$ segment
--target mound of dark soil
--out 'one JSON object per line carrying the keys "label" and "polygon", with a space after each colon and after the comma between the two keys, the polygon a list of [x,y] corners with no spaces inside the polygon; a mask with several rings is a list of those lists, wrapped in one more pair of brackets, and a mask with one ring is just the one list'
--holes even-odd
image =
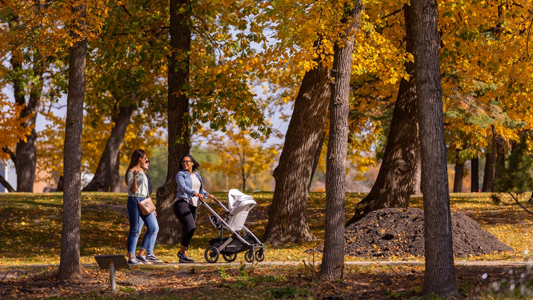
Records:
{"label": "mound of dark soil", "polygon": [[[385,258],[392,257],[424,256],[424,236],[423,211],[416,208],[405,209],[389,208],[371,212],[362,219],[347,228],[345,234],[345,256],[370,257],[381,257]],[[452,213],[452,224],[454,256],[459,257],[490,254],[503,251],[513,251],[513,249],[504,244],[463,213]],[[322,251],[323,243],[315,250]]]}

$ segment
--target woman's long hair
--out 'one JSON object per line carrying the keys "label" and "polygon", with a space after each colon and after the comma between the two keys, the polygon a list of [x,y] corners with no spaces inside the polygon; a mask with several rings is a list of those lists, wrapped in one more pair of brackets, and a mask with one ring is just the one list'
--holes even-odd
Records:
{"label": "woman's long hair", "polygon": [[128,184],[127,181],[127,173],[131,168],[135,167],[138,163],[140,158],[142,157],[146,154],[144,150],[140,149],[137,149],[133,151],[129,165],[126,172],[125,179],[126,185]]}
{"label": "woman's long hair", "polygon": [[185,156],[181,158],[179,168],[180,171],[183,170],[183,166],[182,161],[186,158],[188,157],[193,163],[193,171],[195,171],[200,168],[200,166],[198,162],[190,155],[185,155]]}

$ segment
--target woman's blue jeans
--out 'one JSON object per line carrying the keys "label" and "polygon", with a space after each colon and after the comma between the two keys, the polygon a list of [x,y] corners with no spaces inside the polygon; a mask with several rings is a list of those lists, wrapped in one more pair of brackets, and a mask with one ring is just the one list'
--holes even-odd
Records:
{"label": "woman's blue jeans", "polygon": [[153,250],[159,229],[158,223],[154,212],[150,213],[149,215],[143,216],[138,205],[138,201],[142,201],[146,197],[137,197],[129,196],[127,202],[127,209],[130,226],[127,242],[127,247],[128,253],[135,255],[135,251],[138,239],[140,235],[143,225],[146,225],[147,229],[142,241],[141,248],[142,250],[146,250],[147,255],[153,254]]}

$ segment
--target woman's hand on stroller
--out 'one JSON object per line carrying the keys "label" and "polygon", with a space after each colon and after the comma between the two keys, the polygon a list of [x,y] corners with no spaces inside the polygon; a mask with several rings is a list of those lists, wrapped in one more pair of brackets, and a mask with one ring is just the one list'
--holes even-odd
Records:
{"label": "woman's hand on stroller", "polygon": [[203,200],[204,197],[205,196],[200,193],[194,192],[193,195],[194,196],[198,197],[200,200]]}

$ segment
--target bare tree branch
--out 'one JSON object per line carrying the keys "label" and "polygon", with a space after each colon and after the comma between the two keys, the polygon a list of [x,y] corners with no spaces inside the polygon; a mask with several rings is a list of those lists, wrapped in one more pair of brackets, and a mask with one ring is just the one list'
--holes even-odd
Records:
{"label": "bare tree branch", "polygon": [[13,153],[7,146],[2,148],[2,151],[6,153],[10,156],[10,158],[15,165],[16,167],[16,157],[15,153]]}
{"label": "bare tree branch", "polygon": [[0,175],[0,184],[6,188],[9,192],[15,192],[14,188],[9,184],[2,175]]}
{"label": "bare tree branch", "polygon": [[518,199],[510,192],[509,193],[516,203],[521,207],[527,212],[532,215],[533,215],[533,213],[520,203]]}

